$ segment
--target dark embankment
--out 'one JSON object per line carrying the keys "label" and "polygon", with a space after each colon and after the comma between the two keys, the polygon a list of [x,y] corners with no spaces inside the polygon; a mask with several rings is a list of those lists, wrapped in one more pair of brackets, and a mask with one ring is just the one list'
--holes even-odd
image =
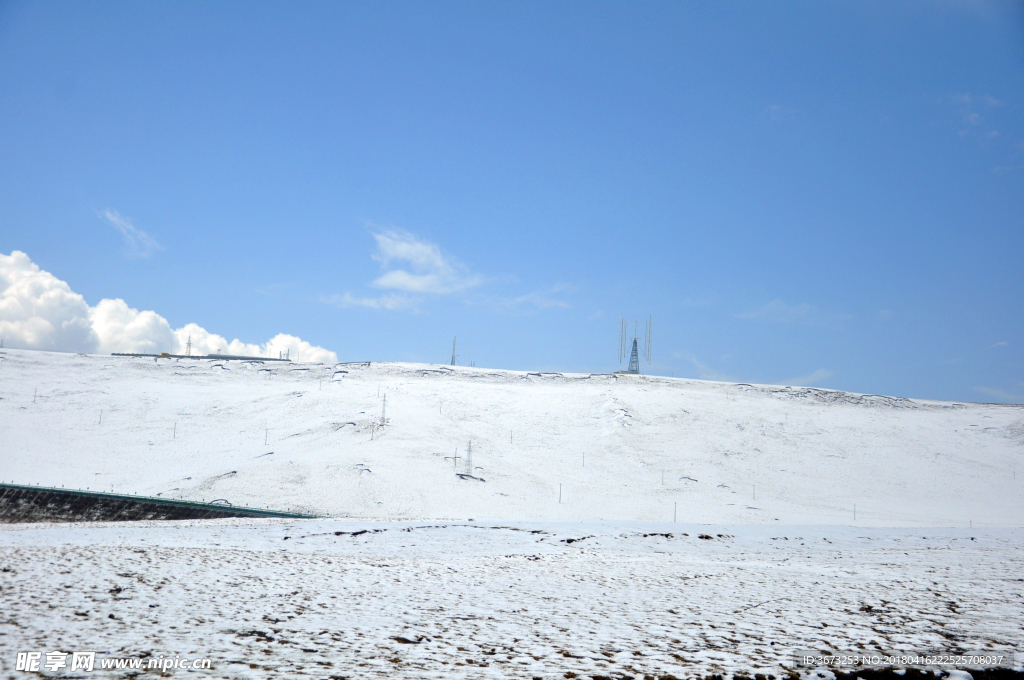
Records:
{"label": "dark embankment", "polygon": [[308,518],[310,515],[233,506],[221,503],[200,503],[149,497],[128,496],[87,491],[23,486],[11,484],[0,484],[0,523],[124,521],[206,519],[253,517],[286,518]]}

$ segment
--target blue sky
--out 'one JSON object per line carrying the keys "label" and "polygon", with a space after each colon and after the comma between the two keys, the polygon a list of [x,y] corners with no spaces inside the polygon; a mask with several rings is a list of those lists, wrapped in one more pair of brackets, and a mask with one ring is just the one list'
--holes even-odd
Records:
{"label": "blue sky", "polygon": [[227,338],[255,344],[282,332],[336,352],[340,360],[435,361],[457,335],[463,360],[501,369],[615,371],[619,318],[654,318],[652,373],[746,382],[795,383],[870,393],[955,400],[1024,402],[1024,4],[965,2],[697,3],[0,3],[0,7],[0,254],[21,251],[93,306],[108,298],[158,314],[174,329],[193,323]]}

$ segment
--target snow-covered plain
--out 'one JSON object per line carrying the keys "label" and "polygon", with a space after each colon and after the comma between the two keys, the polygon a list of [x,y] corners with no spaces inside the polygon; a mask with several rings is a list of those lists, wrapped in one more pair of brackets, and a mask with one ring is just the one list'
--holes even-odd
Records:
{"label": "snow-covered plain", "polygon": [[[1024,407],[869,397],[830,391],[633,376],[543,374],[407,364],[315,365],[128,358],[1,350],[0,363],[0,481],[243,503],[329,515],[326,519],[1,526],[0,538],[0,671],[13,678],[14,651],[97,651],[116,656],[176,655],[213,658],[213,670],[175,672],[225,678],[693,677],[740,672],[785,676],[794,650],[939,652],[1024,649],[1024,478],[1015,478],[1024,452]],[[456,476],[471,438],[475,479]]]}
{"label": "snow-covered plain", "polygon": [[[747,524],[848,524],[882,526],[1020,526],[1024,518],[1024,407],[895,399],[802,388],[744,385],[644,376],[542,374],[417,364],[323,365],[111,357],[5,350],[0,355],[0,481],[212,500],[366,519],[482,518],[646,520]],[[471,439],[476,481],[454,475]],[[387,426],[378,429],[385,394]]]}
{"label": "snow-covered plain", "polygon": [[[99,651],[115,657],[172,655],[212,658],[212,671],[177,671],[214,677],[493,678],[690,677],[739,672],[787,676],[793,649],[868,652],[1014,651],[1024,649],[1024,531],[1017,529],[869,529],[845,527],[742,527],[624,522],[404,522],[217,520],[204,522],[46,526],[16,525],[0,530],[0,584],[0,649]],[[13,655],[0,655],[0,668],[10,671]],[[809,680],[811,669],[796,669]]]}

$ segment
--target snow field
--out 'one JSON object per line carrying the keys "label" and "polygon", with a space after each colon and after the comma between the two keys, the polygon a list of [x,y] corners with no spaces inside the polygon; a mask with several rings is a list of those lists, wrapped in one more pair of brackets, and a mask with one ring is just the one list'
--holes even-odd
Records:
{"label": "snow field", "polygon": [[[738,672],[788,677],[792,650],[948,652],[959,650],[1011,651],[1024,649],[1024,534],[1020,529],[918,530],[835,527],[742,527],[629,522],[399,522],[216,520],[204,522],[120,523],[81,525],[9,525],[0,529],[0,648],[95,651],[116,656],[175,655],[213,658],[213,669],[186,674],[220,678],[516,678],[705,676]],[[12,675],[13,654],[0,654],[0,671]]]}

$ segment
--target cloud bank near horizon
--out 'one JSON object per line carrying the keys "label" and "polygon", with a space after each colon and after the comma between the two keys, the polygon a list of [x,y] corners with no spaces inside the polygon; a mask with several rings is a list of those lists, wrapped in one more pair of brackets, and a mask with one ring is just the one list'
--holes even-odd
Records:
{"label": "cloud bank near horizon", "polygon": [[106,354],[120,352],[183,354],[190,339],[193,354],[211,354],[216,353],[276,357],[278,352],[290,352],[291,357],[311,362],[338,362],[335,353],[287,334],[279,334],[262,345],[243,342],[237,339],[230,341],[193,323],[174,330],[165,318],[153,311],[132,309],[123,299],[104,299],[92,307],[64,281],[41,269],[25,253],[16,250],[9,256],[0,253],[0,335],[6,347],[58,351]]}

